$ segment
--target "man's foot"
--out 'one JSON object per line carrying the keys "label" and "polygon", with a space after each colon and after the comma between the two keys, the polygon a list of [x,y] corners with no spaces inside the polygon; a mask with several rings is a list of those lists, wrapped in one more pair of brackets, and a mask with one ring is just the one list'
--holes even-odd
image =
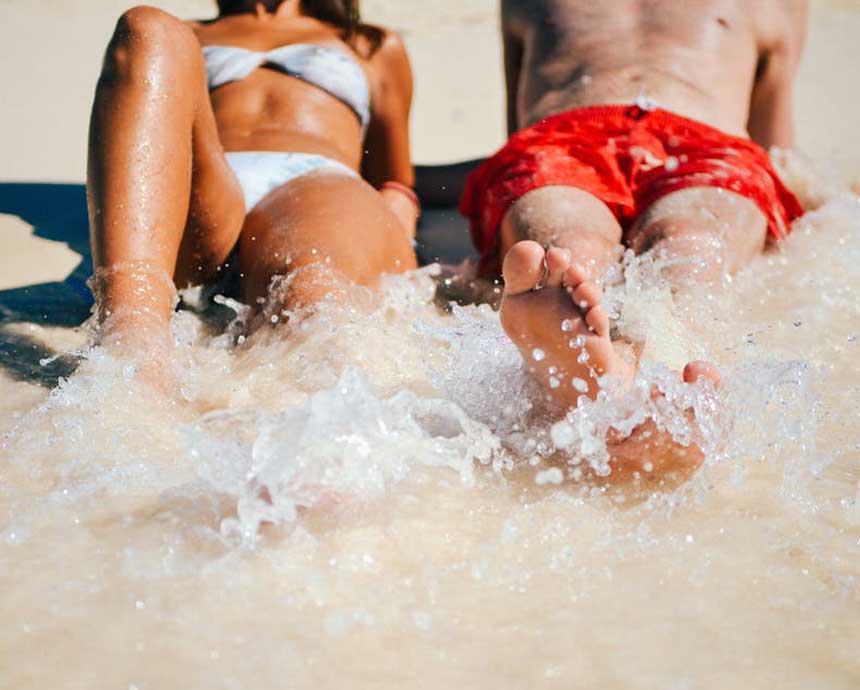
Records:
{"label": "man's foot", "polygon": [[685,383],[692,384],[703,378],[711,381],[715,388],[720,386],[722,379],[717,367],[712,363],[705,361],[694,361],[687,364],[683,371],[683,379]]}
{"label": "man's foot", "polygon": [[602,292],[596,282],[588,279],[582,267],[572,263],[569,251],[557,247],[545,252],[537,242],[523,241],[513,246],[505,258],[503,268],[505,287],[501,308],[501,322],[507,334],[520,350],[529,370],[533,372],[555,402],[573,406],[581,395],[596,396],[600,388],[597,378],[607,373],[628,383],[634,376],[634,364],[624,355],[626,346],[613,343],[609,336],[609,320],[602,303]]}
{"label": "man's foot", "polygon": [[[691,477],[704,463],[705,455],[697,439],[687,446],[679,444],[666,428],[658,427],[653,420],[648,420],[637,428],[627,437],[619,441],[609,441],[612,471],[607,481],[620,487],[636,480],[644,482],[646,486],[658,485],[663,489],[673,489]],[[685,366],[682,376],[685,383],[692,384],[701,379],[709,380],[716,389],[721,385],[721,376],[715,365],[704,361],[694,361]],[[687,414],[691,424],[696,424],[692,410],[688,410]],[[654,396],[662,395],[655,390]]]}

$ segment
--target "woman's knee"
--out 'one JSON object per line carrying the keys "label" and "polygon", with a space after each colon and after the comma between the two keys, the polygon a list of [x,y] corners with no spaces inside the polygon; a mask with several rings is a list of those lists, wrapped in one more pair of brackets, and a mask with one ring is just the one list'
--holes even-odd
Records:
{"label": "woman's knee", "polygon": [[[102,81],[140,81],[150,84],[155,84],[167,65],[174,65],[178,68],[196,67],[200,51],[199,43],[190,28],[179,19],[157,8],[146,6],[139,6],[126,11],[118,21],[112,38],[107,49],[101,77]],[[152,73],[156,64],[159,70],[158,74]]]}

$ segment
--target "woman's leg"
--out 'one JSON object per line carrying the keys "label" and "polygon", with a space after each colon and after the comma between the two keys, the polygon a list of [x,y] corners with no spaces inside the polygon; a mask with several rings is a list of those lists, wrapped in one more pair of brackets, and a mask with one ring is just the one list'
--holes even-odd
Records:
{"label": "woman's leg", "polygon": [[403,272],[417,267],[414,250],[401,223],[384,203],[379,193],[364,181],[339,174],[315,173],[294,180],[270,194],[258,204],[248,216],[240,240],[240,257],[246,298],[251,305],[266,298],[273,277],[304,269],[296,274],[288,292],[283,298],[287,307],[305,306],[320,301],[346,281],[369,286],[375,285],[383,274]]}
{"label": "woman's leg", "polygon": [[191,30],[179,20],[157,9],[142,7],[127,11],[120,20],[107,52],[92,111],[89,150],[88,189],[93,255],[97,271],[96,292],[104,338],[152,344],[158,341],[166,345],[174,294],[174,280],[181,285],[200,280],[224,260],[236,241],[244,216],[244,202],[237,182],[224,157],[208,96],[205,67],[198,41]]}

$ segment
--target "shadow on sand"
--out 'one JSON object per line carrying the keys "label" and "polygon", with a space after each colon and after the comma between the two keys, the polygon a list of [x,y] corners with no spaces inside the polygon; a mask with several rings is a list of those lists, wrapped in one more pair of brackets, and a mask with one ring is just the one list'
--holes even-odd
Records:
{"label": "shadow on sand", "polygon": [[[14,215],[33,226],[35,236],[65,244],[83,258],[65,280],[0,291],[0,364],[13,378],[52,387],[56,384],[57,377],[69,375],[77,365],[73,357],[61,356],[45,366],[39,362],[58,355],[27,333],[26,324],[31,323],[47,326],[76,327],[88,318],[94,300],[86,282],[92,272],[92,260],[89,247],[85,185],[33,183],[0,183],[0,214]],[[467,226],[455,208],[431,209],[424,216],[419,227],[416,248],[421,265],[438,261],[449,264],[457,264],[472,255]]]}
{"label": "shadow on sand", "polygon": [[89,315],[93,299],[86,282],[92,270],[88,236],[88,221],[84,186],[73,184],[1,183],[0,188],[0,214],[16,215],[33,227],[35,236],[65,244],[83,258],[65,280],[0,291],[0,366],[14,378],[53,388],[58,376],[68,376],[77,365],[73,358],[62,356],[42,367],[40,361],[58,355],[26,332],[26,323],[54,326],[72,327],[80,325]]}

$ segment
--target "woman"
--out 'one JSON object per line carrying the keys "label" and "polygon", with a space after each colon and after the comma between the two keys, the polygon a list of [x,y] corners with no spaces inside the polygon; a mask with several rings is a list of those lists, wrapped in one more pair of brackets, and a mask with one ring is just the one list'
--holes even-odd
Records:
{"label": "woman", "polygon": [[139,7],[124,13],[109,45],[95,97],[90,129],[88,190],[97,301],[103,342],[152,361],[157,351],[169,351],[169,322],[175,302],[175,288],[212,280],[232,259],[235,248],[245,297],[254,305],[265,300],[273,277],[293,272],[284,307],[321,300],[339,279],[371,286],[383,274],[415,268],[413,241],[417,211],[407,131],[413,79],[406,51],[395,33],[359,23],[358,0],[219,0],[219,17],[213,21],[185,23],[155,8]]}

